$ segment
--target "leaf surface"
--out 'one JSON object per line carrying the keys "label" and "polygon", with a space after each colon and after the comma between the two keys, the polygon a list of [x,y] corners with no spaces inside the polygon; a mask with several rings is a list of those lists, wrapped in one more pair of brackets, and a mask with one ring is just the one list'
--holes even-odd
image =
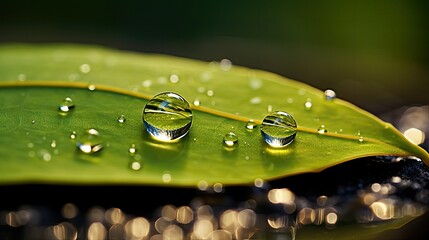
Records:
{"label": "leaf surface", "polygon": [[[209,63],[169,56],[135,53],[90,46],[62,45],[28,45],[13,44],[0,46],[0,184],[29,182],[83,184],[138,184],[192,186],[219,183],[226,185],[248,184],[259,178],[268,180],[306,172],[318,171],[343,162],[362,157],[383,155],[416,156],[429,163],[429,156],[427,152],[407,140],[391,125],[341,99],[326,100],[323,91],[293,80],[264,71],[229,65],[227,61]],[[187,136],[174,143],[162,143],[150,138],[142,122],[142,109],[152,96],[164,91],[172,91],[181,95],[193,106],[193,121],[191,129]],[[258,125],[269,112],[277,110],[288,112],[294,117],[298,125],[298,130],[295,140],[285,148],[273,148],[266,144],[261,136],[259,126],[252,131],[245,129],[246,122],[252,118]],[[87,128],[94,128],[98,130],[105,146],[101,151],[95,154],[84,154],[77,150],[76,142]],[[66,116],[58,115],[58,106],[65,97],[70,97],[76,106]],[[238,137],[238,144],[228,149],[223,143],[223,135],[233,131]],[[131,157],[128,150],[134,143],[138,152]],[[116,120],[122,114],[127,120],[121,124]],[[317,131],[323,124],[328,131],[322,134]],[[71,131],[76,131],[77,139],[70,139]],[[312,102],[311,110],[304,107],[305,102]],[[95,91],[89,91],[88,86],[95,86]]]}

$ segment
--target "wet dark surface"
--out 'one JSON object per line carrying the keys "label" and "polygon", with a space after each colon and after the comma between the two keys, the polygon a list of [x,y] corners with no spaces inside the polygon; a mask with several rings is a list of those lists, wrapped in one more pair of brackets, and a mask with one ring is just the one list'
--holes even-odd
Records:
{"label": "wet dark surface", "polygon": [[[422,208],[427,213],[420,217],[398,230],[386,232],[382,239],[425,239],[429,234],[429,217],[426,209],[429,205],[429,169],[423,162],[413,159],[405,159],[390,157],[379,158],[375,157],[354,160],[328,169],[319,173],[309,173],[276,180],[265,183],[263,187],[246,186],[234,187],[224,187],[222,193],[216,193],[212,190],[202,191],[195,188],[182,188],[139,186],[63,186],[31,184],[0,187],[1,198],[0,211],[0,239],[43,239],[43,234],[37,237],[31,230],[35,227],[47,227],[66,221],[74,224],[79,232],[79,239],[85,239],[85,230],[88,226],[87,213],[90,209],[96,206],[104,209],[119,208],[128,215],[141,216],[153,221],[159,216],[159,209],[164,206],[170,204],[178,207],[188,205],[192,207],[196,200],[200,203],[211,206],[215,216],[228,209],[241,209],[245,206],[254,210],[258,215],[265,216],[275,215],[284,211],[276,205],[271,203],[267,199],[268,190],[286,188],[292,191],[296,197],[295,201],[298,209],[304,206],[316,208],[317,197],[326,196],[330,201],[332,206],[340,213],[337,224],[346,223],[358,224],[355,217],[359,207],[353,207],[360,202],[359,193],[367,192],[373,183],[392,186],[394,190],[388,194],[388,198],[393,198],[400,203],[411,203]],[[13,227],[7,224],[6,217],[8,212],[30,209],[39,216],[28,223]],[[66,203],[73,203],[79,211],[76,217],[66,220],[60,211]],[[292,219],[296,218],[296,213],[288,215]],[[304,225],[298,231],[306,230]],[[34,235],[29,238],[29,231]]]}

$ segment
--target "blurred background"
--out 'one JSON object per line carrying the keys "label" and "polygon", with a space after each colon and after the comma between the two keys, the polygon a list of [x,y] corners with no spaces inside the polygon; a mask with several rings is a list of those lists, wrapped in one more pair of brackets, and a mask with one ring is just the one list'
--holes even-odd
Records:
{"label": "blurred background", "polygon": [[231,60],[233,64],[269,71],[306,83],[322,90],[329,88],[334,89],[338,96],[392,123],[403,132],[409,130],[416,143],[428,149],[429,144],[422,134],[429,135],[428,85],[429,67],[429,1],[381,0],[376,1],[362,0],[293,1],[289,0],[265,1],[159,1],[125,0],[119,1],[91,0],[60,1],[50,0],[35,1],[27,0],[15,0],[0,2],[0,43],[13,42],[60,42],[93,44],[133,51],[166,54],[208,61],[218,61],[224,58]]}

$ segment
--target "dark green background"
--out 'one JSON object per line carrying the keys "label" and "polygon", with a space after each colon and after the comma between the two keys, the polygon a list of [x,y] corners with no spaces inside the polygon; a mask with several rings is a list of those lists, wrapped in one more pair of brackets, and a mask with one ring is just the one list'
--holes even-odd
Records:
{"label": "dark green background", "polygon": [[321,89],[334,88],[338,96],[378,115],[406,105],[420,105],[428,103],[429,49],[429,10],[427,1],[368,0],[358,1],[329,0],[325,1],[159,1],[124,0],[120,1],[86,0],[66,1],[45,1],[16,0],[0,2],[0,43],[13,41],[28,42],[63,42],[88,43],[123,49],[154,53],[162,53],[210,61],[228,58],[235,64],[271,71],[309,84]]}

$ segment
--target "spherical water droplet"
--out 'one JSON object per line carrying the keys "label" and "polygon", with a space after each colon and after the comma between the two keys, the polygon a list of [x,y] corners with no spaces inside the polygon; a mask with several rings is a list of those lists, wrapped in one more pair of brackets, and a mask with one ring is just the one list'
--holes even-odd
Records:
{"label": "spherical water droplet", "polygon": [[171,182],[171,178],[172,180],[171,175],[170,173],[164,173],[162,176],[162,181],[166,183],[167,183]]}
{"label": "spherical water droplet", "polygon": [[24,74],[19,74],[18,76],[18,80],[21,81],[25,81],[26,79],[26,75]]}
{"label": "spherical water droplet", "polygon": [[32,120],[31,123],[34,124],[37,122],[34,120]]}
{"label": "spherical water droplet", "polygon": [[235,145],[238,141],[238,138],[236,134],[231,132],[229,133],[228,133],[224,136],[223,141],[226,146],[231,147]]}
{"label": "spherical water droplet", "polygon": [[57,144],[55,140],[52,140],[51,144],[49,145],[53,148],[56,148]]}
{"label": "spherical water droplet", "polygon": [[307,110],[311,110],[312,106],[312,103],[310,98],[308,98],[304,104],[305,109]]}
{"label": "spherical water droplet", "polygon": [[47,162],[51,161],[52,157],[50,153],[45,149],[41,149],[39,152],[39,156],[45,161]]}
{"label": "spherical water droplet", "polygon": [[143,87],[148,88],[152,85],[152,80],[148,79],[146,80],[144,80],[141,84]]}
{"label": "spherical water droplet", "polygon": [[73,140],[76,139],[76,131],[72,131],[69,137],[71,137],[69,138]]}
{"label": "spherical water droplet", "polygon": [[327,130],[324,125],[322,125],[317,129],[319,130],[317,130],[319,134],[323,134],[327,132]]}
{"label": "spherical water droplet", "polygon": [[95,85],[93,84],[89,84],[88,86],[88,90],[93,91],[96,89]]}
{"label": "spherical water droplet", "polygon": [[95,153],[99,151],[103,148],[102,140],[101,139],[98,131],[94,129],[88,129],[82,134],[78,140],[77,145],[78,148],[81,152],[89,154],[90,153]]}
{"label": "spherical water droplet", "polygon": [[192,111],[188,102],[180,95],[172,92],[164,92],[153,97],[145,106],[143,112],[143,121],[146,127],[147,132],[154,138],[157,140],[166,142],[178,140],[183,137],[189,132],[192,122]]}
{"label": "spherical water droplet", "polygon": [[250,130],[250,131],[256,128],[257,126],[257,124],[253,121],[255,120],[250,119],[252,120],[249,120],[246,124],[246,130]]}
{"label": "spherical water droplet", "polygon": [[297,124],[293,117],[288,113],[280,111],[277,111],[273,113],[266,116],[263,121],[260,130],[263,137],[266,143],[273,147],[282,147],[286,146],[291,143],[294,139],[296,135]]}
{"label": "spherical water droplet", "polygon": [[336,98],[336,94],[333,90],[329,89],[327,89],[327,91],[326,89],[324,93],[325,95],[325,99],[328,100],[332,100]]}
{"label": "spherical water droplet", "polygon": [[194,105],[196,106],[200,106],[201,103],[199,99],[195,99],[193,102]]}
{"label": "spherical water droplet", "polygon": [[131,144],[130,148],[128,150],[130,156],[131,156],[135,155],[136,151],[137,153],[136,146],[135,144]]}
{"label": "spherical water droplet", "polygon": [[171,83],[175,83],[174,84],[179,82],[180,80],[179,76],[176,74],[171,74],[169,79]]}
{"label": "spherical water droplet", "polygon": [[91,68],[89,64],[82,64],[79,68],[80,72],[84,73],[85,74],[90,72],[91,70]]}
{"label": "spherical water droplet", "polygon": [[232,62],[228,59],[222,59],[220,62],[220,68],[225,71],[226,71],[230,70],[232,66]]}
{"label": "spherical water droplet", "polygon": [[206,95],[210,97],[214,96],[214,91],[212,90],[207,90],[206,94],[208,94]]}
{"label": "spherical water droplet", "polygon": [[358,143],[363,143],[364,141],[364,140],[363,136],[360,136],[358,140],[360,142]]}
{"label": "spherical water droplet", "polygon": [[124,115],[120,115],[117,119],[117,120],[119,123],[123,123],[127,120],[126,119]]}
{"label": "spherical water droplet", "polygon": [[69,111],[75,107],[75,106],[71,98],[68,97],[64,99],[59,106],[58,110],[60,115],[66,115]]}
{"label": "spherical water droplet", "polygon": [[133,170],[137,171],[141,169],[142,165],[140,161],[135,161],[137,160],[133,161],[130,163],[130,168]]}

